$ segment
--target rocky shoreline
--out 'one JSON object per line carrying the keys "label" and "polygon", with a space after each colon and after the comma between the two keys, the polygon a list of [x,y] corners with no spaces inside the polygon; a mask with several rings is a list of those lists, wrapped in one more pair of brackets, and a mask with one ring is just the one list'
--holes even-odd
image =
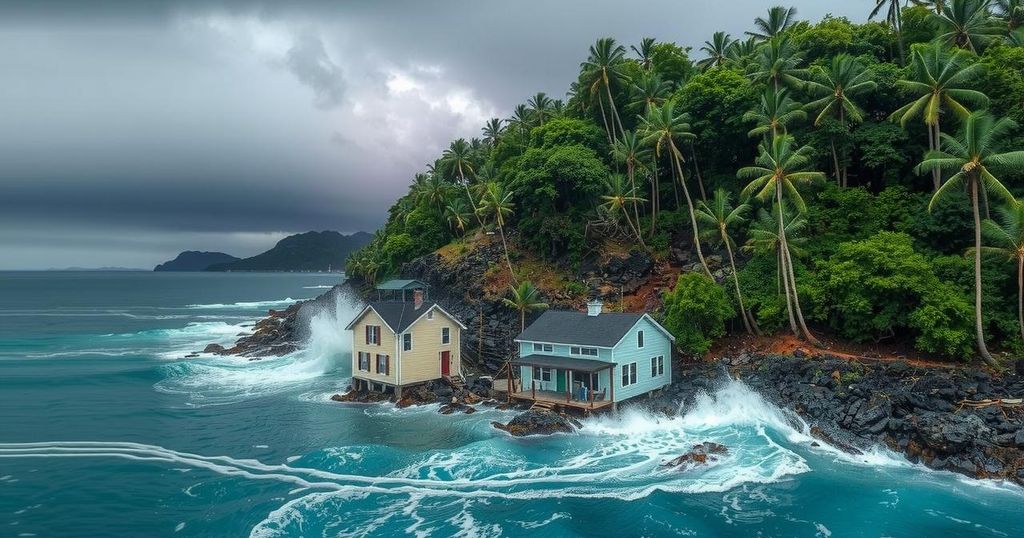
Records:
{"label": "rocky shoreline", "polygon": [[[950,471],[976,478],[1006,479],[1024,485],[1024,372],[1024,360],[1018,362],[1014,370],[1000,375],[976,368],[921,366],[902,361],[858,361],[827,355],[779,356],[738,352],[730,357],[707,362],[676,364],[673,383],[657,397],[624,403],[671,415],[691,404],[700,393],[712,393],[731,378],[739,379],[771,403],[796,413],[809,425],[811,434],[834,447],[856,454],[881,444],[933,469]],[[241,336],[230,349],[212,344],[204,352],[248,357],[252,360],[289,353],[301,347],[309,318],[323,308],[333,307],[340,293],[358,296],[358,292],[345,283],[314,299],[300,302],[280,311],[271,310],[268,317],[255,324],[253,334]],[[506,409],[513,407],[497,400],[488,377],[480,375],[457,387],[440,380],[407,390],[396,406],[439,404],[441,413],[474,413],[478,404]],[[516,436],[575,431],[580,425],[571,418],[547,411],[528,411],[508,423],[494,426]],[[469,333],[461,345],[471,351],[477,347],[488,349],[475,365],[477,371],[494,373],[499,366],[496,355],[506,352],[499,340],[512,337],[510,330],[483,331],[483,341]],[[427,268],[435,265],[423,261],[414,273],[431,281],[439,289],[477,289],[479,281],[448,281],[472,271],[436,272]],[[441,302],[462,316],[480,315],[481,305],[469,305],[455,293],[440,296]],[[510,311],[486,305],[483,320],[500,328],[514,326]],[[335,401],[368,403],[389,399],[372,393],[352,391],[332,397]]]}
{"label": "rocky shoreline", "polygon": [[1024,407],[1019,402],[1024,393],[1024,362],[1019,362],[1016,370],[999,376],[977,368],[940,368],[915,366],[905,361],[865,363],[834,357],[789,357],[740,354],[735,357],[677,367],[674,383],[657,397],[635,403],[654,411],[674,415],[692,403],[700,393],[712,393],[731,378],[739,379],[773,405],[793,411],[809,425],[811,435],[839,449],[858,455],[879,444],[929,468],[954,472],[974,478],[1003,479],[1024,485]]}

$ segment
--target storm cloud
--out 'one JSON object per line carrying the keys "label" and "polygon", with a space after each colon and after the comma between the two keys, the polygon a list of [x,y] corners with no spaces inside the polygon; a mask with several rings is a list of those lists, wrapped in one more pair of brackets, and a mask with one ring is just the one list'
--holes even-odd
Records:
{"label": "storm cloud", "polygon": [[[512,108],[537,91],[563,96],[588,47],[598,36],[613,36],[628,45],[648,36],[697,48],[717,28],[739,35],[772,3],[749,0],[727,2],[666,0],[635,5],[603,1],[298,2],[103,1],[86,3],[69,1],[0,4],[0,210],[0,269],[106,265],[151,266],[185,249],[204,248],[246,256],[263,250],[285,234],[315,229],[373,230],[383,223],[387,209],[412,178],[454,138],[476,136],[487,117],[506,117]],[[866,6],[829,0],[794,0],[802,18],[819,19],[828,12],[863,20]]]}

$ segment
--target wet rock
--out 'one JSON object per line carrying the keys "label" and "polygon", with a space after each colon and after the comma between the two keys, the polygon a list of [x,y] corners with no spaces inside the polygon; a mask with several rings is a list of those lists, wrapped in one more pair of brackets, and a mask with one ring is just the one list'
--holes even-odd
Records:
{"label": "wet rock", "polygon": [[556,433],[572,433],[583,426],[579,421],[552,411],[530,410],[518,415],[506,424],[498,422],[492,422],[493,427],[505,431],[514,436],[543,435],[548,435]]}
{"label": "wet rock", "polygon": [[722,456],[729,454],[726,446],[712,442],[704,442],[693,446],[688,452],[661,464],[667,467],[675,467],[688,470],[699,466],[706,465],[718,462]]}
{"label": "wet rock", "polygon": [[203,353],[212,354],[216,354],[221,355],[225,354],[226,350],[223,346],[219,344],[211,343],[204,348]]}
{"label": "wet rock", "polygon": [[374,403],[386,401],[390,398],[386,395],[378,392],[368,391],[361,391],[351,390],[343,394],[333,394],[330,399],[337,402],[348,403]]}

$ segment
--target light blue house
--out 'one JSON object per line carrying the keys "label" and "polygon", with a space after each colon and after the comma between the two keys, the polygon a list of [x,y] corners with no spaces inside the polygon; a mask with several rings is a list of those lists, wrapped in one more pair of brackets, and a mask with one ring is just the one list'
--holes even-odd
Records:
{"label": "light blue house", "polygon": [[669,332],[646,313],[603,313],[600,301],[588,302],[588,312],[564,311],[547,311],[516,338],[519,348],[519,358],[512,363],[519,368],[520,382],[513,387],[512,398],[530,401],[541,407],[566,407],[593,410],[615,407],[618,402],[659,390],[671,383],[671,355],[674,338]]}

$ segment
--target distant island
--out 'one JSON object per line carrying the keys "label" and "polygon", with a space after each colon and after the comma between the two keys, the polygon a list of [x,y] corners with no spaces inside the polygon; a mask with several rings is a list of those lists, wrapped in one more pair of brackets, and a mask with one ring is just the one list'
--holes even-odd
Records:
{"label": "distant island", "polygon": [[219,264],[228,263],[240,260],[240,258],[221,252],[191,251],[184,251],[174,259],[158,265],[153,270],[158,272],[171,271],[179,271],[183,272],[198,271],[203,271],[212,265]]}
{"label": "distant island", "polygon": [[188,251],[180,253],[175,259],[156,266],[153,271],[212,271],[217,272],[240,271],[341,271],[349,254],[367,245],[372,239],[372,235],[365,232],[358,232],[348,235],[333,231],[311,231],[286,237],[269,250],[255,256],[242,259],[220,252],[208,252]]}

